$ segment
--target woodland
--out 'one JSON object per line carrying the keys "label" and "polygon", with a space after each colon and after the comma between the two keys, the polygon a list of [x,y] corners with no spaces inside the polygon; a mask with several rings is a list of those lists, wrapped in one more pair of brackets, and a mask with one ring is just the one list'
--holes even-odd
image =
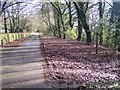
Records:
{"label": "woodland", "polygon": [[[3,34],[12,33],[37,32],[41,33],[40,38],[40,43],[41,51],[44,57],[45,57],[45,61],[47,66],[47,70],[45,69],[47,75],[45,76],[50,78],[45,80],[50,83],[53,88],[58,87],[72,87],[77,88],[77,90],[85,89],[90,88],[113,88],[116,90],[120,89],[120,31],[120,1],[115,2],[111,0],[102,0],[94,1],[90,0],[82,1],[77,2],[76,0],[60,0],[53,2],[52,0],[48,0],[48,2],[41,2],[39,1],[33,4],[31,0],[26,1],[22,0],[19,2],[14,1],[10,2],[2,1],[0,3],[1,9],[0,13],[1,19],[1,25],[6,32]],[[11,42],[14,44],[8,43],[4,45],[8,46],[14,46],[15,42]],[[19,45],[19,39],[17,43]]]}

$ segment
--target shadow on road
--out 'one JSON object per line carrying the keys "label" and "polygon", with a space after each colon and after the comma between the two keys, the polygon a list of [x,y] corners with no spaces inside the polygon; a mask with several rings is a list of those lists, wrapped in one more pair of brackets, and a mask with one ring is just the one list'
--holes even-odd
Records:
{"label": "shadow on road", "polygon": [[24,43],[19,47],[17,47],[6,49],[2,51],[2,87],[5,88],[42,88],[46,87],[46,83],[44,77],[44,73],[45,75],[44,68],[46,67],[43,67],[44,61],[44,59],[41,54],[40,50],[40,46],[39,37],[31,37],[30,40],[29,40]]}

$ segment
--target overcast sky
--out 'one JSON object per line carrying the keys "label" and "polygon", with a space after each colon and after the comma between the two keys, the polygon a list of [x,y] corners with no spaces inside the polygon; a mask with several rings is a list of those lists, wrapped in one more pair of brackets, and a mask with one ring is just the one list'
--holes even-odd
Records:
{"label": "overcast sky", "polygon": [[[22,14],[28,14],[29,16],[29,14],[33,15],[34,16],[36,12],[36,8],[39,8],[37,7],[38,3],[43,2],[47,2],[47,0],[23,0],[25,3],[27,3],[27,5],[24,9],[25,12]],[[98,0],[90,0],[88,1],[94,2],[96,3]],[[110,0],[105,0],[110,3],[112,1]],[[82,1],[80,0],[73,0],[76,1]],[[56,0],[50,0],[53,1],[58,1]],[[81,0],[83,1],[87,1],[88,0]],[[19,0],[21,1],[23,1],[21,0]],[[59,1],[61,0],[57,0]],[[66,0],[62,0],[64,1]],[[39,6],[40,6],[40,5],[39,4]],[[32,13],[33,14],[31,14],[31,13]]]}

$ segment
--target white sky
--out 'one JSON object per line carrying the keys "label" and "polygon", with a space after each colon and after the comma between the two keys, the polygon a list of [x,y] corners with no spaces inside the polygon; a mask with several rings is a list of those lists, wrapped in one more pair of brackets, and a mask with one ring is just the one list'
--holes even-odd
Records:
{"label": "white sky", "polygon": [[[25,3],[29,3],[24,10],[26,11],[22,14],[31,14],[30,10],[31,12],[32,10],[32,14],[33,16],[36,12],[36,8],[38,7],[36,7],[38,2],[47,2],[47,0],[21,0],[19,1],[24,1]],[[92,2],[97,2],[99,0],[88,0]],[[76,1],[89,1],[87,0],[73,0]],[[110,0],[105,0],[110,3],[112,1]],[[58,1],[56,0],[50,0],[53,1]],[[64,1],[62,0],[57,0],[60,1]],[[20,0],[15,0],[18,1]],[[71,0],[67,0],[69,1]],[[10,1],[11,1],[12,0],[10,0]],[[102,0],[102,1],[103,1],[104,0]],[[116,0],[116,1],[117,1],[118,0]]]}

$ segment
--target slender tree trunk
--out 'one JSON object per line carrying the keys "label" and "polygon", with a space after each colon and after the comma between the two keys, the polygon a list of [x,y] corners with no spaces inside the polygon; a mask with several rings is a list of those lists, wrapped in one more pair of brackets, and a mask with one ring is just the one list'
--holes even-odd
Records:
{"label": "slender tree trunk", "polygon": [[16,14],[14,19],[15,19],[14,25],[15,23],[15,32],[18,32],[18,23],[17,16]]}
{"label": "slender tree trunk", "polygon": [[70,1],[68,5],[69,13],[69,24],[72,30],[73,26],[72,19],[72,16],[71,11],[72,13],[71,8],[71,3]]}
{"label": "slender tree trunk", "polygon": [[66,35],[67,34],[63,33],[63,39],[66,39]]}
{"label": "slender tree trunk", "polygon": [[6,17],[6,13],[4,9],[4,25],[5,33],[7,33],[7,26]]}
{"label": "slender tree trunk", "polygon": [[79,18],[79,13],[77,13],[78,19],[78,33],[77,40],[80,41],[81,39],[82,30],[82,26]]}
{"label": "slender tree trunk", "polygon": [[101,0],[100,0],[99,5],[99,13],[100,25],[100,32],[99,37],[100,39],[99,44],[102,45],[103,43],[103,26],[101,21],[103,17],[103,11],[102,4]]}
{"label": "slender tree trunk", "polygon": [[21,31],[20,31],[19,20],[20,22],[19,11],[19,7],[20,7],[18,3],[16,7],[17,11],[17,15],[16,18],[17,16],[16,22],[17,20],[17,25],[16,29],[18,29],[16,31],[18,32],[23,32]]}
{"label": "slender tree trunk", "polygon": [[86,43],[89,43],[87,44],[91,43],[91,33],[89,29],[89,26],[87,24],[82,27],[85,29],[86,35]]}
{"label": "slender tree trunk", "polygon": [[96,54],[98,54],[98,32],[96,30]]}
{"label": "slender tree trunk", "polygon": [[78,33],[77,40],[80,41],[81,39],[82,30],[82,26],[80,20],[79,9],[76,3],[74,2],[75,7],[77,12],[78,26]]}
{"label": "slender tree trunk", "polygon": [[11,16],[10,18],[10,13],[8,12],[9,19],[10,23],[10,32],[13,33],[12,21]]}
{"label": "slender tree trunk", "polygon": [[[66,35],[65,32],[65,30],[66,32],[65,27],[63,19],[63,15],[62,17],[63,14],[60,7],[59,4],[50,2],[52,6],[56,8],[57,12],[59,15],[60,21],[60,25],[62,25],[63,33],[63,39],[66,39]],[[57,7],[53,4],[59,5],[57,6]],[[61,35],[60,36],[61,38]]]}
{"label": "slender tree trunk", "polygon": [[13,32],[15,32],[15,21],[13,16],[12,17],[13,28]]}
{"label": "slender tree trunk", "polygon": [[20,22],[19,18],[20,20],[19,15],[19,10],[18,12],[17,22],[17,26],[18,32],[22,32],[20,31],[19,20]]}
{"label": "slender tree trunk", "polygon": [[66,32],[63,19],[62,14],[63,13],[60,13],[61,25],[62,23],[63,31],[63,39],[66,39],[66,37],[65,30]]}
{"label": "slender tree trunk", "polygon": [[57,22],[58,26],[57,30],[58,28],[58,34],[61,39],[61,32],[60,27],[61,29],[60,24],[60,18],[58,13],[58,15]]}
{"label": "slender tree trunk", "polygon": [[5,3],[4,1],[2,6],[2,2],[2,1],[0,0],[0,3],[1,7],[0,5],[1,11],[0,12],[0,16],[1,16],[3,12],[4,14],[5,8],[5,7],[7,3],[5,0]]}
{"label": "slender tree trunk", "polygon": [[111,11],[110,24],[111,26],[114,22],[116,24],[115,27],[116,30],[115,31],[114,39],[115,39],[113,44],[114,46],[115,49],[117,45],[119,48],[120,46],[120,38],[119,40],[120,36],[120,29],[119,31],[120,27],[120,8],[119,10],[120,6],[120,3],[118,2],[113,2],[113,5]]}
{"label": "slender tree trunk", "polygon": [[54,6],[52,6],[54,17],[55,30],[59,37],[60,39],[61,37],[60,22],[59,15],[59,14]]}
{"label": "slender tree trunk", "polygon": [[13,30],[11,18],[9,18],[10,22],[10,32],[13,33]]}

